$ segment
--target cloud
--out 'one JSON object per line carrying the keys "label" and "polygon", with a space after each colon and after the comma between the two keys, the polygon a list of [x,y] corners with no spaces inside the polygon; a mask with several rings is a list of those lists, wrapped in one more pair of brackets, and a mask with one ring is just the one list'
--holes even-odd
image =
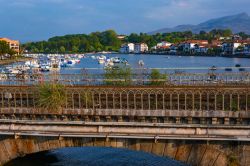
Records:
{"label": "cloud", "polygon": [[[161,6],[156,8],[153,8],[146,13],[146,17],[152,20],[154,20],[158,22],[164,22],[162,21],[168,22],[164,25],[169,26],[173,26],[181,24],[196,24],[211,18],[222,17],[220,16],[230,15],[246,11],[248,11],[249,5],[250,5],[250,1],[248,0],[208,0],[210,1],[204,0],[169,0],[167,4]],[[234,7],[237,6],[237,8]]]}
{"label": "cloud", "polygon": [[0,36],[8,36],[22,40],[35,40],[46,39],[54,35],[60,35],[74,33],[89,33],[95,31],[99,31],[107,29],[114,29],[120,33],[127,34],[133,32],[148,32],[159,28],[170,27],[181,24],[196,24],[206,20],[212,18],[249,11],[250,1],[248,0],[164,0],[81,0],[0,0],[0,20],[5,23],[0,26]]}

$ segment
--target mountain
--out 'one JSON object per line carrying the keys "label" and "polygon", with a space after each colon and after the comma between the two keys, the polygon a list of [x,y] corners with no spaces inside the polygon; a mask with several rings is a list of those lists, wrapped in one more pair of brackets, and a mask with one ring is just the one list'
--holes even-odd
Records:
{"label": "mountain", "polygon": [[240,14],[223,17],[209,20],[205,22],[201,23],[197,25],[180,25],[173,28],[166,28],[154,31],[149,33],[150,34],[162,33],[175,32],[189,31],[189,30],[195,33],[199,33],[201,31],[210,31],[213,29],[231,29],[234,33],[243,32],[250,34],[250,16],[246,13],[240,13]]}

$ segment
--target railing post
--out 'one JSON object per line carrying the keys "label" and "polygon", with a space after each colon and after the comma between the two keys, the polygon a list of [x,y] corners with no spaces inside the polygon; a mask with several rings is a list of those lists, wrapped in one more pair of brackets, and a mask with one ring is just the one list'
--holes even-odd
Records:
{"label": "railing post", "polygon": [[143,92],[141,95],[141,110],[143,110]]}
{"label": "railing post", "polygon": [[222,99],[222,110],[225,111],[225,94],[223,94]]}
{"label": "railing post", "polygon": [[165,110],[165,93],[163,93],[163,102],[162,100],[163,104],[163,110]]}
{"label": "railing post", "polygon": [[170,110],[172,110],[172,92],[170,95]]}
{"label": "railing post", "polygon": [[187,94],[185,92],[185,98],[184,96],[185,104],[184,102],[185,106],[185,112],[187,109]]}
{"label": "railing post", "polygon": [[202,95],[203,94],[199,93],[200,99],[200,112],[202,109]]}
{"label": "railing post", "polygon": [[214,104],[215,110],[216,112],[217,108],[217,94],[215,94],[215,104],[214,102],[215,106]]}
{"label": "railing post", "polygon": [[177,100],[178,106],[178,112],[180,109],[180,100],[179,102],[180,99],[179,98],[180,94],[179,93],[177,94],[178,102]]}
{"label": "railing post", "polygon": [[120,101],[120,109],[122,109],[122,95],[123,94],[119,93]]}
{"label": "railing post", "polygon": [[158,110],[158,94],[154,95],[156,96],[155,101],[156,99],[155,103],[156,101],[156,110]]}
{"label": "railing post", "polygon": [[134,108],[136,111],[136,94],[134,92]]}
{"label": "railing post", "polygon": [[148,94],[148,98],[149,110],[151,109],[150,95],[151,94]]}
{"label": "railing post", "polygon": [[232,111],[232,94],[230,94],[230,111]]}
{"label": "railing post", "polygon": [[209,101],[209,93],[207,93],[207,111],[209,111],[210,107],[209,106],[210,102]]}
{"label": "railing post", "polygon": [[246,94],[246,111],[248,111],[248,94]]}

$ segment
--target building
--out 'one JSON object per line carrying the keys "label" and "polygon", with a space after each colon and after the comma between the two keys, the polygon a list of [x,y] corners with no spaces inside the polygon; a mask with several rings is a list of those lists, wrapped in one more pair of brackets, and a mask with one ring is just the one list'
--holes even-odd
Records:
{"label": "building", "polygon": [[196,45],[201,45],[205,47],[207,44],[208,46],[208,41],[206,40],[190,40],[186,41],[182,43],[181,44],[182,47],[184,52],[186,52],[191,53],[195,51]]}
{"label": "building", "polygon": [[132,43],[126,43],[128,44],[123,44],[120,49],[120,53],[133,53],[135,49],[135,45]]}
{"label": "building", "polygon": [[121,40],[125,39],[126,37],[126,35],[118,35],[117,38]]}
{"label": "building", "polygon": [[207,53],[209,48],[208,49],[208,45],[202,44],[195,44],[194,48],[194,52],[197,53]]}
{"label": "building", "polygon": [[250,42],[244,45],[244,54],[249,55],[250,55]]}
{"label": "building", "polygon": [[148,45],[145,43],[137,43],[139,44],[135,44],[134,51],[136,53],[144,53],[148,51]]}
{"label": "building", "polygon": [[156,49],[162,49],[171,48],[169,47],[173,44],[172,43],[164,41],[160,42],[162,43],[158,43],[156,47],[158,48]]}
{"label": "building", "polygon": [[0,41],[4,41],[9,44],[10,49],[12,49],[18,53],[19,55],[20,51],[20,45],[19,41],[15,40],[13,40],[6,38],[0,38]]}
{"label": "building", "polygon": [[230,42],[224,42],[222,45],[222,50],[223,54],[228,55],[232,55],[236,54],[238,48],[243,45],[242,41],[232,41]]}
{"label": "building", "polygon": [[178,50],[179,46],[179,44],[173,44],[169,47],[170,49],[169,53],[174,54],[176,54]]}

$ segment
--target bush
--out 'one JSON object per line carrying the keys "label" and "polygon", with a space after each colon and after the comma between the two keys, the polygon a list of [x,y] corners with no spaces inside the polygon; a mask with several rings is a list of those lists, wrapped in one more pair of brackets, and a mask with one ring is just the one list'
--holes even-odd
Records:
{"label": "bush", "polygon": [[131,85],[132,81],[132,73],[131,68],[127,67],[121,68],[123,67],[114,67],[105,69],[105,76],[104,74],[105,84],[108,85],[113,85],[126,86]]}
{"label": "bush", "polygon": [[39,96],[38,100],[38,104],[40,108],[45,109],[50,111],[54,111],[58,112],[62,110],[62,109],[66,104],[66,98],[67,98],[65,86],[64,85],[56,84],[50,84],[44,83],[46,84],[40,84],[38,87]]}
{"label": "bush", "polygon": [[155,69],[152,69],[150,76],[150,83],[148,84],[157,86],[162,85],[164,85],[167,80],[167,75],[165,74],[161,74],[159,70]]}

